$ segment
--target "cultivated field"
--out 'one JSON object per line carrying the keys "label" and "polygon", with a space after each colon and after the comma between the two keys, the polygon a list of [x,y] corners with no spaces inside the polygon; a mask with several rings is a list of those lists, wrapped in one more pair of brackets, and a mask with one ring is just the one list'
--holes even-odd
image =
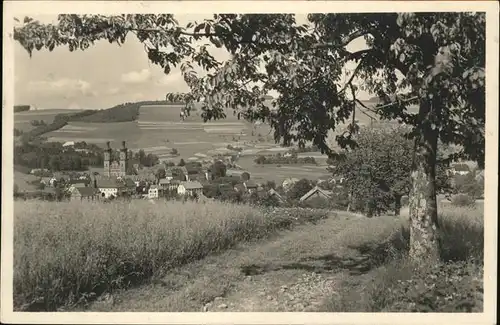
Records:
{"label": "cultivated field", "polygon": [[20,129],[24,132],[30,131],[33,127],[30,122],[33,120],[43,120],[47,124],[52,123],[56,115],[64,113],[76,113],[83,110],[61,109],[45,109],[43,110],[33,110],[21,112],[14,113],[14,128]]}
{"label": "cultivated field", "polygon": [[[53,310],[79,301],[78,309],[94,311],[263,311],[409,311],[410,307],[399,304],[408,299],[424,299],[427,292],[439,302],[436,308],[463,308],[457,303],[465,299],[481,312],[483,298],[473,295],[482,284],[483,228],[483,207],[463,208],[440,206],[440,221],[443,237],[442,260],[454,262],[439,267],[440,273],[437,281],[448,279],[446,283],[436,282],[432,276],[412,274],[404,256],[408,238],[407,217],[384,216],[369,219],[345,212],[303,212],[266,214],[256,208],[215,203],[158,203],[154,205],[144,201],[121,204],[54,203],[30,201],[15,203],[14,264],[14,300],[16,309]],[[449,300],[440,301],[432,286],[424,286],[426,291],[410,287],[411,296],[402,289],[408,279],[436,285],[453,294]],[[314,224],[297,225],[269,239],[264,239],[280,228],[288,227],[295,218],[315,220]],[[127,288],[129,283],[141,283],[146,279],[153,279],[145,285],[122,291],[116,289]],[[106,292],[101,298],[89,305],[84,304]],[[459,273],[466,268],[470,273]]]}
{"label": "cultivated field", "polygon": [[125,141],[129,142],[129,146],[133,146],[141,136],[141,131],[137,126],[136,122],[99,123],[71,122],[61,129],[47,133],[48,140],[61,142],[72,141],[83,141],[99,145],[104,146],[107,141],[110,141],[112,146],[117,147],[121,147],[121,141]]}
{"label": "cultivated field", "polygon": [[[121,146],[121,141],[126,141],[129,148],[135,151],[142,149],[149,153],[157,154],[161,159],[168,159],[176,162],[182,158],[186,159],[195,157],[200,154],[211,156],[218,153],[228,152],[227,145],[243,148],[242,155],[238,163],[242,168],[249,171],[257,181],[273,180],[279,182],[286,178],[292,177],[299,178],[305,177],[315,179],[326,175],[326,156],[317,152],[301,153],[299,157],[313,156],[320,166],[305,165],[281,166],[271,165],[259,166],[254,163],[254,159],[259,155],[282,153],[289,149],[280,147],[274,143],[269,127],[264,124],[253,125],[243,120],[239,120],[228,110],[226,119],[204,123],[199,115],[201,111],[194,111],[184,121],[180,121],[179,115],[181,106],[175,105],[147,105],[140,108],[138,121],[111,123],[92,123],[72,122],[60,129],[46,134],[49,140],[62,142],[69,141],[84,141],[104,146],[108,140],[114,148]],[[173,160],[169,152],[174,148],[178,150],[179,156]],[[357,112],[360,122],[366,124],[367,116]]]}
{"label": "cultivated field", "polygon": [[[211,253],[223,250],[239,242],[267,236],[278,229],[289,227],[296,221],[295,215],[269,216],[257,209],[248,206],[224,204],[219,202],[198,203],[162,202],[155,204],[137,200],[130,203],[116,201],[110,204],[77,202],[56,203],[37,201],[16,201],[14,209],[14,298],[16,309],[27,307],[42,310],[53,310],[57,307],[69,305],[111,289],[127,286],[131,282],[139,281],[163,274],[172,268],[204,257]],[[307,214],[300,214],[298,218],[308,218]]]}

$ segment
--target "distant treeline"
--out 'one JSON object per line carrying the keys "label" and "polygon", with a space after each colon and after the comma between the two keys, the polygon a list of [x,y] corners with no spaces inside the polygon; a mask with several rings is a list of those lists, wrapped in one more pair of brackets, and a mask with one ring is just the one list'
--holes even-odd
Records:
{"label": "distant treeline", "polygon": [[143,101],[132,103],[128,103],[120,104],[109,109],[96,111],[96,113],[79,119],[79,122],[96,123],[105,123],[122,122],[133,121],[137,119],[139,115],[139,110],[141,106],[148,105],[182,105],[185,103],[179,102],[170,102],[163,100],[156,101]]}
{"label": "distant treeline", "polygon": [[181,105],[184,103],[170,102],[163,100],[157,101],[143,101],[132,103],[128,103],[120,104],[110,108],[102,110],[86,110],[75,113],[65,113],[57,114],[51,124],[41,125],[30,131],[23,134],[25,140],[30,141],[46,133],[60,129],[65,126],[69,122],[102,123],[127,122],[137,120],[139,113],[139,107],[146,105]]}
{"label": "distant treeline", "polygon": [[17,112],[29,111],[30,109],[30,105],[14,105],[14,110],[15,114]]}
{"label": "distant treeline", "polygon": [[87,116],[90,116],[98,112],[94,110],[85,110],[80,112],[74,113],[65,113],[57,114],[51,124],[40,125],[30,131],[23,134],[23,141],[30,141],[46,133],[57,130],[65,126],[69,122],[76,122]]}

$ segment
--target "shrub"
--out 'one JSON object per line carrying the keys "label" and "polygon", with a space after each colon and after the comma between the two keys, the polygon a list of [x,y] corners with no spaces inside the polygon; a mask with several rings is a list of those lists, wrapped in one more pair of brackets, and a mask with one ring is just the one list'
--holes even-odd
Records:
{"label": "shrub", "polygon": [[[380,267],[372,272],[370,277],[360,283],[346,281],[340,285],[338,295],[328,300],[324,307],[325,311],[344,312],[360,311],[369,312],[482,312],[483,304],[483,266],[484,240],[483,207],[455,207],[448,205],[441,205],[439,211],[439,220],[441,236],[440,255],[441,261],[434,265],[412,265],[407,256],[409,237],[408,225],[404,223],[401,229],[397,230],[389,223],[373,223],[378,219],[365,219],[366,226],[345,230],[345,237],[342,242],[368,256]],[[350,293],[362,290],[361,297]]]}
{"label": "shrub", "polygon": [[392,270],[386,269],[386,274],[383,281],[376,282],[370,291],[372,299],[369,308],[373,312],[482,312],[483,304],[483,267],[482,263],[475,263],[462,261],[458,262],[442,263],[420,267],[416,273],[409,263],[407,264],[403,261],[396,261],[389,266]]}

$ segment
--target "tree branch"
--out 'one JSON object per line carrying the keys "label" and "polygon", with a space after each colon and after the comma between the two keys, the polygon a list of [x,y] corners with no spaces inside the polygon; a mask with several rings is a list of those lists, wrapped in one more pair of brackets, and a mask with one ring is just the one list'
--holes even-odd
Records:
{"label": "tree branch", "polygon": [[325,43],[320,43],[314,44],[313,43],[312,48],[341,48],[346,46],[352,41],[357,38],[365,35],[370,34],[370,32],[365,30],[358,30],[354,32],[343,38],[342,39],[339,43],[333,43],[329,42]]}

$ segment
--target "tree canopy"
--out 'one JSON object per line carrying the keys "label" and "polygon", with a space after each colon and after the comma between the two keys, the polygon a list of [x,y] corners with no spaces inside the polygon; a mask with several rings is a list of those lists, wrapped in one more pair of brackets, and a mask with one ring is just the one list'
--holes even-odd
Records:
{"label": "tree canopy", "polygon": [[[379,97],[383,103],[395,104],[374,110],[385,118],[397,119],[414,126],[421,124],[417,115],[409,113],[406,108],[418,98],[440,98],[447,108],[440,112],[442,118],[429,122],[437,129],[442,140],[463,145],[462,155],[482,163],[484,159],[484,132],[484,111],[485,13],[394,13],[378,14],[309,14],[307,24],[299,25],[292,14],[214,14],[212,19],[180,25],[173,15],[59,15],[57,24],[43,24],[26,17],[22,25],[14,29],[14,37],[29,53],[44,48],[51,50],[58,46],[67,46],[70,51],[87,49],[98,40],[107,40],[111,43],[123,44],[131,32],[144,44],[149,60],[161,66],[167,74],[178,65],[191,92],[187,94],[169,94],[168,100],[184,100],[189,111],[198,100],[202,103],[203,118],[207,120],[225,117],[224,108],[234,109],[242,117],[252,120],[266,120],[274,126],[276,140],[287,142],[305,140],[314,142],[322,151],[333,154],[325,139],[329,132],[348,120],[352,115],[355,105],[363,105],[356,97],[356,89],[360,87]],[[231,59],[220,63],[210,54],[209,45],[226,48],[231,55]],[[349,43],[360,36],[366,40],[367,48],[353,53],[345,49]],[[346,83],[341,79],[343,67],[350,62],[356,62],[356,67]],[[350,135],[356,126],[351,123],[348,130],[337,139],[343,144],[351,144]],[[264,105],[270,91],[276,91],[280,95],[272,102],[276,110]],[[203,40],[209,41],[196,48],[192,41]],[[194,66],[200,67],[207,73],[199,74]],[[430,76],[438,74],[442,77],[431,80]]]}
{"label": "tree canopy", "polygon": [[[435,171],[438,142],[461,145],[460,157],[477,161],[480,167],[484,167],[485,83],[485,34],[486,16],[484,12],[440,12],[436,13],[352,13],[308,14],[306,24],[298,24],[293,14],[216,14],[210,19],[181,26],[172,14],[147,14],[106,16],[100,15],[59,15],[57,24],[43,24],[26,17],[14,31],[14,37],[29,53],[44,48],[52,50],[57,46],[67,46],[70,51],[87,49],[99,39],[121,45],[129,34],[135,34],[144,47],[150,61],[162,67],[167,74],[175,67],[179,67],[190,92],[183,94],[167,94],[167,101],[185,101],[187,113],[200,101],[203,120],[225,118],[225,109],[230,109],[241,118],[253,121],[265,121],[273,127],[275,140],[285,144],[311,142],[332,158],[336,155],[327,138],[334,132],[341,147],[355,147],[354,137],[358,130],[355,107],[359,106],[371,111],[381,118],[396,120],[409,126],[414,143],[410,196],[410,255],[416,259],[437,257],[438,233]],[[367,107],[356,97],[359,88],[379,98],[380,103],[374,108]],[[209,51],[210,46],[227,49],[231,59],[220,62]],[[354,51],[346,49],[352,41],[360,38],[365,40],[366,48]],[[270,91],[278,94],[270,107],[265,102]],[[356,66],[344,82],[346,67],[351,64]],[[419,105],[418,114],[410,113],[408,105]],[[194,41],[206,41],[197,47]]]}

